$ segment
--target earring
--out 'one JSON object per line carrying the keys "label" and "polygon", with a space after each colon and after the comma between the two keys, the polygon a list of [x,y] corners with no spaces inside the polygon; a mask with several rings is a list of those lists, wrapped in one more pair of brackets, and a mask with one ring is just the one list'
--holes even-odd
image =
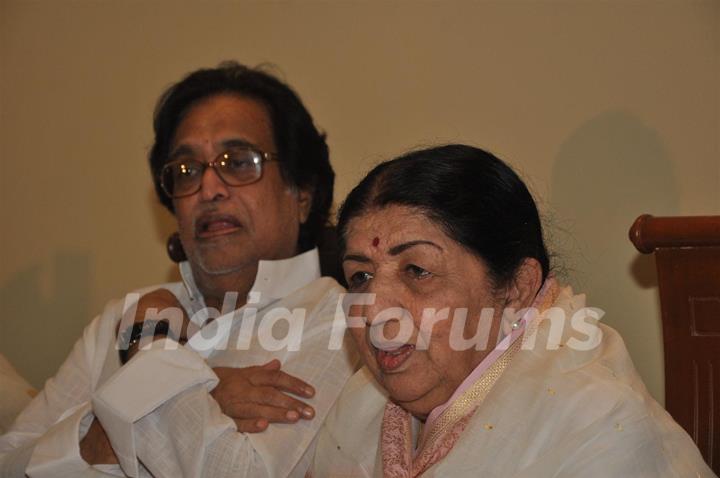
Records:
{"label": "earring", "polygon": [[169,236],[166,246],[168,255],[173,262],[178,263],[187,260],[185,252],[182,246],[178,231]]}

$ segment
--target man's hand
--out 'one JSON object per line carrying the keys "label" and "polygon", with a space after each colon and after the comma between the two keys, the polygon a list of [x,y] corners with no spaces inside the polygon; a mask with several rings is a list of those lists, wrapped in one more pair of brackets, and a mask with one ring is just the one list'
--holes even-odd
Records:
{"label": "man's hand", "polygon": [[117,458],[104,429],[98,420],[94,419],[87,433],[80,443],[80,454],[83,460],[91,465],[102,464],[118,464]]}
{"label": "man's hand", "polygon": [[[148,309],[157,309],[156,312],[160,313],[164,310],[169,309],[174,309],[177,313],[165,315],[161,314],[165,319],[169,318],[171,335],[178,339],[180,343],[186,342],[191,327],[190,322],[184,310],[174,294],[167,290],[161,288],[150,292],[142,296],[138,302],[134,319],[134,323],[142,322],[147,318],[152,319],[152,314],[150,317],[146,317]],[[138,352],[141,345],[143,346],[150,341],[159,339],[164,337],[164,335],[158,335],[153,338],[144,339],[132,346],[128,350],[128,360]],[[118,324],[118,328],[121,325],[122,321]]]}
{"label": "man's hand", "polygon": [[313,387],[303,381],[280,370],[281,365],[279,360],[273,360],[264,365],[242,368],[230,368],[222,367],[212,369],[221,381],[210,393],[220,406],[223,412],[234,420],[239,431],[251,433],[264,431],[272,422],[287,423],[294,423],[301,419],[312,419],[315,413],[314,409],[301,401],[291,397],[287,393],[309,398],[315,395]]}
{"label": "man's hand", "polygon": [[[180,331],[180,337],[187,337],[189,321],[188,317],[176,296],[167,289],[160,288],[152,291],[142,296],[138,301],[135,318],[135,322],[143,322],[146,318],[147,309],[154,308],[159,312],[167,309],[177,309],[178,313],[182,315],[182,327]],[[178,331],[172,328],[177,334]],[[170,324],[176,326],[179,324]],[[178,319],[181,317],[178,314]]]}

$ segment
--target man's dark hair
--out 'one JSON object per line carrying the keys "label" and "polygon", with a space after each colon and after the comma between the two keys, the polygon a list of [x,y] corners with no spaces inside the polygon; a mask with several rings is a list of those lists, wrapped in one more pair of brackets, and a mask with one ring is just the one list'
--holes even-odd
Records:
{"label": "man's dark hair", "polygon": [[378,165],[350,192],[339,213],[338,228],[343,254],[345,249],[345,236],[350,220],[370,211],[392,205],[400,205],[415,208],[439,225],[447,235],[485,262],[496,287],[503,287],[513,278],[524,258],[535,258],[541,264],[543,280],[549,274],[549,260],[543,237],[541,223],[536,205],[527,187],[514,171],[504,162],[486,151],[466,145],[447,145],[413,152]]}
{"label": "man's dark hair", "polygon": [[168,158],[170,146],[177,128],[189,109],[199,101],[218,94],[233,94],[258,101],[265,106],[269,114],[283,178],[289,185],[312,191],[313,197],[310,214],[306,222],[300,226],[297,250],[301,252],[315,247],[327,222],[333,195],[334,172],[330,164],[326,136],[317,130],[310,115],[295,92],[286,84],[272,75],[257,68],[250,68],[235,62],[223,62],[216,68],[202,69],[192,72],[179,82],[167,89],[158,101],[154,116],[155,141],[148,155],[156,191],[161,203],[174,213],[172,200],[160,187],[160,171]]}

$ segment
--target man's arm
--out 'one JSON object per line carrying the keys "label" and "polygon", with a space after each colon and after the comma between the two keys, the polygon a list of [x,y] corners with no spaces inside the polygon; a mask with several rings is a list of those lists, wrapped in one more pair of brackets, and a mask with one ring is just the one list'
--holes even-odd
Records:
{"label": "man's arm", "polygon": [[72,473],[82,469],[90,471],[90,464],[83,460],[79,451],[79,442],[87,427],[87,423],[92,417],[89,407],[93,378],[97,379],[107,350],[106,342],[112,334],[111,316],[115,306],[109,304],[102,316],[96,318],[85,329],[82,336],[75,344],[71,352],[54,377],[48,380],[43,389],[17,418],[10,430],[0,438],[0,476],[24,476],[30,464],[40,471],[31,476],[62,476],[66,471]]}
{"label": "man's arm", "polygon": [[[125,367],[143,365],[146,375],[138,368],[138,375],[131,378],[127,368],[126,382],[115,386],[126,387],[133,383],[146,383],[149,376],[156,377],[166,384],[168,379],[156,368],[161,361],[181,372],[171,380],[182,377],[185,382],[195,380],[194,385],[185,384],[160,402],[145,403],[146,410],[133,409],[125,403],[111,403],[113,394],[99,391],[95,399],[107,402],[95,407],[104,424],[103,409],[110,410],[113,416],[125,416],[132,425],[126,438],[134,446],[127,448],[156,476],[288,476],[292,473],[302,475],[305,471],[295,468],[310,446],[322,421],[354,367],[354,363],[344,350],[329,350],[328,344],[337,302],[337,291],[324,289],[325,300],[317,300],[306,322],[306,332],[301,351],[288,353],[283,367],[288,374],[299,376],[316,385],[316,394],[310,402],[315,408],[315,419],[271,425],[265,432],[252,434],[237,433],[235,421],[227,416],[210,393],[215,384],[209,381],[209,369],[198,355],[182,347],[172,350],[151,350],[140,354]],[[217,382],[217,376],[213,373],[213,380]],[[296,406],[287,404],[289,410]]]}
{"label": "man's arm", "polygon": [[[265,476],[267,454],[257,454],[253,437],[278,432],[272,429],[261,434],[249,435],[238,433],[235,420],[224,414],[210,392],[218,382],[217,377],[197,353],[164,339],[154,342],[149,350],[142,351],[97,390],[93,397],[93,409],[106,429],[123,470],[130,476],[138,476],[140,461],[155,476],[222,476],[221,469],[234,476]],[[271,409],[288,409],[274,406],[271,396],[278,394],[291,402],[284,406],[308,408],[304,403],[275,389],[286,379],[292,384],[296,381],[306,388],[304,383],[277,369],[278,361],[273,361],[263,366],[223,370],[228,384],[224,393],[230,400],[225,403],[232,414],[254,416],[264,406]],[[289,428],[304,427],[291,442],[302,448],[310,421],[280,416],[260,419],[266,421],[284,421]],[[270,453],[278,453],[289,446],[276,446]],[[320,402],[324,410],[332,403],[325,398]],[[249,422],[254,419],[240,418],[238,423]],[[132,397],[122,391],[135,390]],[[267,399],[270,405],[255,403]],[[216,467],[208,465],[216,459]],[[326,398],[328,392],[317,394]],[[266,422],[257,428],[268,427]]]}
{"label": "man's arm", "polygon": [[[211,391],[212,397],[217,401],[224,413],[235,421],[238,431],[245,432],[261,432],[271,423],[293,423],[301,419],[311,419],[314,415],[314,408],[288,394],[293,394],[299,397],[310,398],[315,394],[314,388],[309,384],[280,370],[281,365],[279,360],[272,360],[264,365],[238,368],[230,367],[219,367],[212,369],[220,383]],[[177,338],[179,343],[184,344],[189,336],[197,332],[178,300],[171,292],[165,289],[158,289],[142,296],[138,302],[134,319],[134,325],[146,323],[148,309],[159,311],[166,309],[174,309],[182,313],[182,323],[167,327],[171,338]],[[167,338],[168,333],[156,331],[152,337],[145,337],[140,340],[130,343],[126,355],[127,361],[136,355],[141,347],[155,340]],[[117,333],[127,335],[132,326],[124,331],[118,329]],[[107,449],[97,449],[100,454],[107,453]],[[100,424],[96,431],[104,431]],[[134,366],[140,370],[144,367]]]}
{"label": "man's arm", "polygon": [[83,460],[89,464],[93,465],[98,464],[118,464],[117,456],[112,448],[106,432],[98,420],[94,419],[86,435],[80,442],[80,454]]}
{"label": "man's arm", "polygon": [[[177,396],[136,423],[137,451],[140,460],[155,476],[226,477],[270,477],[304,476],[305,469],[297,466],[311,445],[320,426],[352,369],[350,364],[343,365],[343,351],[330,351],[325,348],[323,354],[307,357],[317,366],[318,393],[312,403],[317,411],[314,420],[305,420],[292,424],[273,424],[263,433],[248,434],[235,432],[234,422],[222,413],[219,406],[203,387],[196,387]],[[286,364],[291,368],[295,360],[291,359]]]}

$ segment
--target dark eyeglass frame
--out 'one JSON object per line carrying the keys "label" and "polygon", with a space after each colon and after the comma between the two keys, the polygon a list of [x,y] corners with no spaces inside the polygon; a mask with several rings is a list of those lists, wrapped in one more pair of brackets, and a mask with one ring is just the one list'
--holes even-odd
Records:
{"label": "dark eyeglass frame", "polygon": [[[206,163],[195,159],[178,159],[167,162],[162,168],[159,175],[159,180],[161,187],[167,196],[174,199],[191,196],[199,192],[202,187],[202,179],[207,168],[213,168],[216,174],[225,185],[232,187],[244,186],[255,183],[261,179],[263,174],[263,163],[270,161],[278,161],[278,157],[277,153],[266,152],[250,146],[243,146],[230,149],[222,152],[212,161]],[[166,182],[164,178],[169,169],[178,164],[184,163],[198,165],[200,168],[200,172],[197,177],[197,187],[192,189],[192,191],[181,194],[173,194]],[[222,167],[225,167],[225,161],[230,160],[229,155],[239,151],[252,153],[252,160],[257,172],[257,176],[248,181],[233,182],[224,176]]]}

